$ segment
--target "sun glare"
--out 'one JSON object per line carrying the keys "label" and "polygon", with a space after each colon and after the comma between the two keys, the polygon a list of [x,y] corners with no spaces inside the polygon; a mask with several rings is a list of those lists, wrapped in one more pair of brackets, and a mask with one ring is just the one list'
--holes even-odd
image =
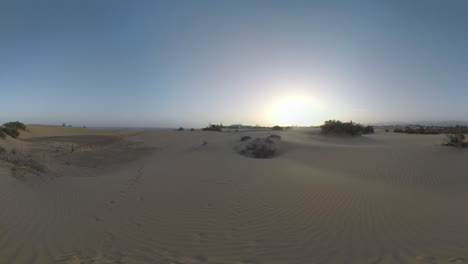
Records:
{"label": "sun glare", "polygon": [[321,121],[321,108],[319,103],[313,98],[309,96],[299,95],[292,95],[283,97],[276,101],[271,107],[269,112],[270,118],[270,123],[285,126],[308,126],[313,125]]}

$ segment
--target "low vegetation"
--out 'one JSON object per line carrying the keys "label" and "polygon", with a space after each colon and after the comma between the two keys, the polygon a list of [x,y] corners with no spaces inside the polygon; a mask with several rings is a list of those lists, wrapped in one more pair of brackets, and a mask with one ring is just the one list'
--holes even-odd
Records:
{"label": "low vegetation", "polygon": [[15,122],[8,122],[4,124],[0,127],[0,137],[4,139],[6,136],[7,135],[13,138],[17,138],[18,137],[20,133],[19,130],[27,131],[26,130],[26,126],[22,123],[17,121]]}
{"label": "low vegetation", "polygon": [[2,160],[10,163],[20,168],[26,168],[31,169],[38,172],[43,172],[45,171],[45,167],[39,162],[35,160],[29,155],[24,155],[14,149],[8,150],[2,147],[0,147],[0,160]]}
{"label": "low vegetation", "polygon": [[468,132],[468,127],[464,126],[439,127],[435,126],[423,126],[416,125],[412,126],[400,127],[395,128],[393,132],[397,133],[418,134],[424,134],[428,135],[433,134],[467,134]]}
{"label": "low vegetation", "polygon": [[444,145],[449,146],[457,147],[461,148],[468,147],[468,142],[465,141],[465,137],[464,134],[449,134],[451,135],[447,135],[446,142],[445,140]]}
{"label": "low vegetation", "polygon": [[223,127],[222,123],[221,125],[216,125],[210,124],[209,126],[202,129],[204,131],[213,131],[222,132]]}
{"label": "low vegetation", "polygon": [[184,129],[185,128],[181,127],[176,130],[178,131],[183,131]]}
{"label": "low vegetation", "polygon": [[349,122],[342,122],[338,120],[328,120],[330,121],[326,121],[322,126],[320,126],[322,134],[348,134],[354,136],[358,135],[374,133],[374,127],[372,126],[364,126],[358,123],[355,123],[351,121]]}
{"label": "low vegetation", "polygon": [[274,126],[273,125],[272,130],[283,130],[283,128],[279,126]]}
{"label": "low vegetation", "polygon": [[239,153],[242,155],[254,158],[273,158],[277,151],[275,143],[272,139],[268,138],[257,138],[250,141],[242,147]]}
{"label": "low vegetation", "polygon": [[251,136],[242,136],[240,140],[241,141],[246,141],[251,139]]}
{"label": "low vegetation", "polygon": [[273,134],[267,137],[270,139],[281,139],[281,136]]}

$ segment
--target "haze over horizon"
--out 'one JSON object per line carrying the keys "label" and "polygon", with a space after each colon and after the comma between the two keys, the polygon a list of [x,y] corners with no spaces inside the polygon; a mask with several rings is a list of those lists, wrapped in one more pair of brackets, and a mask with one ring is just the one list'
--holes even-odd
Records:
{"label": "haze over horizon", "polygon": [[25,123],[60,124],[64,122],[78,126],[141,127],[203,127],[209,123],[277,125],[316,125],[327,119],[351,120],[364,123],[455,120],[468,121],[468,33],[468,1],[162,1],[49,1],[1,1],[0,6],[0,72],[1,102],[0,121],[20,120]]}

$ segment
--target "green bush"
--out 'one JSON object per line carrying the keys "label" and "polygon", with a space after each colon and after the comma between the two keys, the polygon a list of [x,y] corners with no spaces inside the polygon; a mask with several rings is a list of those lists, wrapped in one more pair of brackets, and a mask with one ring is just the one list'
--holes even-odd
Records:
{"label": "green bush", "polygon": [[5,138],[7,134],[8,135],[11,137],[15,138],[19,136],[19,130],[27,131],[26,130],[26,126],[22,123],[17,121],[15,122],[8,122],[4,124],[0,127],[0,137],[3,138]]}
{"label": "green bush", "polygon": [[16,129],[9,127],[2,127],[3,132],[13,138],[17,138],[15,137],[19,136],[19,131]]}
{"label": "green bush", "polygon": [[342,122],[338,120],[330,120],[328,121],[327,121],[321,126],[320,127],[323,134],[349,134],[353,136],[358,135],[365,134],[374,133],[374,129],[372,126],[368,126],[364,127],[364,126],[358,123],[355,123],[351,121],[349,122]]}
{"label": "green bush", "polygon": [[3,123],[3,127],[6,127],[18,130],[22,130],[24,131],[26,130],[26,126],[22,123],[18,121],[14,121],[16,122],[8,122],[4,124]]}

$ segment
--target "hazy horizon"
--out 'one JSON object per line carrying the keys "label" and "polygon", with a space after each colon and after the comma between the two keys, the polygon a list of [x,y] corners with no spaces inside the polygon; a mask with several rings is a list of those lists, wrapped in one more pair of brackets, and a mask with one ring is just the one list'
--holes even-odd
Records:
{"label": "hazy horizon", "polygon": [[60,124],[64,122],[75,126],[124,127],[203,127],[210,123],[264,125],[317,125],[328,119],[352,120],[363,123],[434,121],[454,120],[468,121],[468,35],[465,30],[468,26],[468,1],[250,1],[87,1],[1,1],[0,6],[0,53],[1,121],[19,120],[25,123]]}

